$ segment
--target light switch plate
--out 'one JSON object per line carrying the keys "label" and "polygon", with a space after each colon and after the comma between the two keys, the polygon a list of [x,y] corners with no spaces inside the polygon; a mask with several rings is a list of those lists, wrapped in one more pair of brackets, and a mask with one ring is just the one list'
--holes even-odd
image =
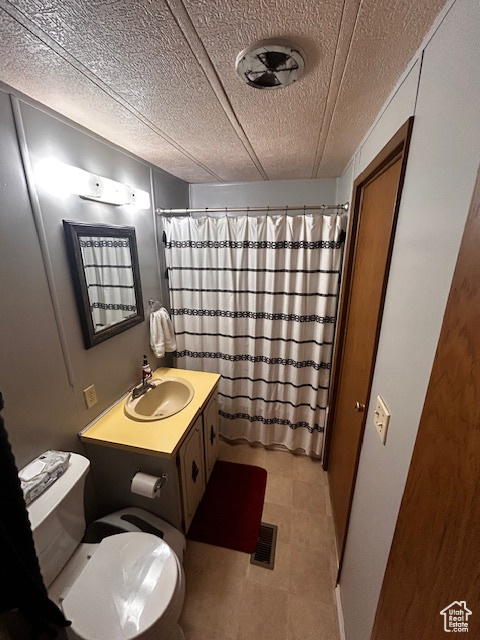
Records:
{"label": "light switch plate", "polygon": [[88,409],[92,407],[97,403],[97,399],[95,387],[93,384],[83,390],[86,405]]}
{"label": "light switch plate", "polygon": [[380,438],[383,444],[385,444],[386,437],[390,418],[390,413],[383,399],[379,396],[377,397],[374,416],[374,423]]}

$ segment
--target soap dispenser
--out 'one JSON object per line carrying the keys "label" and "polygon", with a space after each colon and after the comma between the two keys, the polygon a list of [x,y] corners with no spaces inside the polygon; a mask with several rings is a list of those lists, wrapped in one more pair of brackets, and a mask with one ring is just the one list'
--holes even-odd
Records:
{"label": "soap dispenser", "polygon": [[144,353],[143,359],[142,376],[142,380],[144,381],[150,379],[152,376],[152,371],[147,359],[147,357]]}

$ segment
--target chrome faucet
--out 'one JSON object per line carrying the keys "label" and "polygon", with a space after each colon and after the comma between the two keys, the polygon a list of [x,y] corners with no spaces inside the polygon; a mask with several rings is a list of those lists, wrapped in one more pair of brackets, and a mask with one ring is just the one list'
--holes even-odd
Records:
{"label": "chrome faucet", "polygon": [[154,389],[156,385],[148,381],[150,379],[146,378],[145,377],[142,381],[141,386],[137,386],[133,388],[132,393],[132,399],[136,399],[143,395],[150,389]]}

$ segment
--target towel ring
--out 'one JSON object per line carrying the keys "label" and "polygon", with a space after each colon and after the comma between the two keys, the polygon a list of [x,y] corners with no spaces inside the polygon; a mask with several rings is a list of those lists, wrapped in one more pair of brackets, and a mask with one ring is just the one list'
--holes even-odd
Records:
{"label": "towel ring", "polygon": [[149,299],[148,302],[150,306],[150,311],[151,313],[159,309],[154,309],[155,304],[156,305],[160,308],[162,306],[160,302],[156,300],[152,299]]}

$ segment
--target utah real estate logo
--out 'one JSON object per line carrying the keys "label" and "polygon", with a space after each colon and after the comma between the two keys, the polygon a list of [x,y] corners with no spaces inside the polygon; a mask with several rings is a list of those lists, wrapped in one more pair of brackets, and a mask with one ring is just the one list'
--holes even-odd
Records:
{"label": "utah real estate logo", "polygon": [[473,613],[466,607],[466,601],[454,601],[439,613],[444,616],[444,630],[447,632],[468,632],[468,616]]}

